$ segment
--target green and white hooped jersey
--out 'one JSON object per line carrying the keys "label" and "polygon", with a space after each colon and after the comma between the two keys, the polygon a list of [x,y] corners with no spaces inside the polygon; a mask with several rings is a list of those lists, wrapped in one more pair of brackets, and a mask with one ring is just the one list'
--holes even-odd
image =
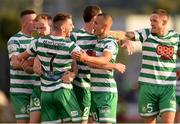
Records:
{"label": "green and white hooped jersey", "polygon": [[[103,69],[91,68],[91,91],[94,92],[106,92],[117,93],[117,85],[115,79],[114,81],[114,76],[113,71],[111,71]],[[95,55],[97,57],[102,56],[103,52],[106,51],[110,52],[112,55],[111,63],[115,63],[119,48],[117,43],[116,40],[111,37],[109,37],[102,39],[98,40],[96,45],[94,49]]]}
{"label": "green and white hooped jersey", "polygon": [[[10,68],[10,92],[13,93],[20,93],[31,94],[32,92],[33,85],[40,85],[40,81],[39,81],[37,76],[33,74],[29,74],[25,72],[22,70],[14,70],[13,71],[12,66]],[[18,33],[11,37],[8,42],[8,46],[9,58],[10,59],[12,55],[18,55],[20,53],[24,52],[31,42],[32,42],[33,38],[34,37],[28,36],[26,35],[21,32],[18,32]],[[11,63],[9,64],[11,65]]]}
{"label": "green and white hooped jersey", "polygon": [[159,36],[154,34],[152,34],[150,29],[143,29],[135,32],[135,39],[142,42],[142,67],[140,72],[139,81],[141,83],[147,83],[163,85],[176,85],[176,67],[177,51],[180,43],[179,34],[174,31],[170,30],[167,35],[163,36]]}
{"label": "green and white hooped jersey", "polygon": [[41,37],[39,39],[35,39],[35,40],[27,50],[28,53],[34,55],[32,54],[37,54],[41,62],[43,70],[43,74],[41,76],[41,90],[47,92],[55,91],[56,90],[63,87],[63,88],[67,88],[72,89],[72,84],[66,84],[62,82],[61,78],[65,71],[70,70],[71,68],[72,60],[71,56],[71,52],[75,51],[79,51],[80,49],[79,47],[75,45],[75,43],[62,37],[55,36],[51,35],[47,35],[49,36]]}
{"label": "green and white hooped jersey", "polygon": [[[83,29],[80,29],[76,31],[72,32],[71,39],[73,41],[85,51],[89,54],[92,54],[93,48],[94,50],[95,45],[97,42],[97,38],[96,36],[91,34],[87,32],[82,28]],[[78,66],[78,74],[73,83],[78,86],[81,87],[90,88],[90,67],[85,64],[82,62],[79,61],[77,62]]]}
{"label": "green and white hooped jersey", "polygon": [[[180,96],[180,77],[177,77],[176,91],[176,95],[179,96]],[[180,58],[178,56],[177,59],[177,65],[176,65],[178,73],[180,72]]]}

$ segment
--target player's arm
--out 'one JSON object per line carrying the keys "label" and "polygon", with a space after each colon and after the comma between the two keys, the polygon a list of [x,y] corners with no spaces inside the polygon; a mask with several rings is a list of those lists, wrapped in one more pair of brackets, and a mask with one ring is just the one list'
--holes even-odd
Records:
{"label": "player's arm", "polygon": [[21,70],[22,69],[21,65],[21,61],[19,60],[17,55],[12,55],[10,59],[11,65],[13,69],[17,70]]}
{"label": "player's arm", "polygon": [[78,67],[76,62],[77,61],[73,59],[71,66],[71,70],[66,72],[65,73],[61,79],[63,80],[63,82],[67,83],[71,83],[74,79],[76,76],[78,72]]}
{"label": "player's arm", "polygon": [[33,69],[34,73],[35,73],[40,76],[42,73],[42,66],[40,61],[37,55],[34,60]]}
{"label": "player's arm", "polygon": [[18,59],[21,60],[26,60],[32,55],[30,54],[26,51],[23,52],[18,55]]}
{"label": "player's arm", "polygon": [[36,47],[37,39],[36,39],[34,40],[33,40],[29,46],[26,50],[26,51],[23,52],[18,55],[18,59],[22,61],[22,67],[24,70],[25,71],[28,73],[33,73],[33,69],[34,59],[27,59],[32,55],[36,55],[36,52],[37,48],[36,50],[37,45]]}
{"label": "player's arm", "polygon": [[21,65],[24,71],[29,74],[33,74],[35,72],[33,70],[34,58],[30,58],[32,59],[25,60],[22,64],[23,65]]}
{"label": "player's arm", "polygon": [[28,59],[30,56],[30,54],[26,51],[23,52],[18,55],[18,60],[21,61],[20,65],[21,63],[21,68],[26,72],[30,74],[31,74],[35,73],[33,71],[32,65],[33,66],[34,59],[29,59],[28,61]]}
{"label": "player's arm", "polygon": [[73,59],[71,67],[71,71],[73,72],[75,76],[78,74],[78,68],[77,61],[74,59]]}
{"label": "player's arm", "polygon": [[118,31],[112,30],[114,31],[110,31],[109,35],[110,35],[115,38],[120,42],[124,41],[125,40],[130,40],[135,41],[135,33],[133,32],[126,32],[122,31],[118,30],[120,31],[116,30]]}
{"label": "player's arm", "polygon": [[111,59],[112,55],[112,53],[108,51],[104,51],[102,56],[98,57],[89,56],[85,51],[82,51],[78,52],[73,52],[73,57],[76,59],[81,61],[85,63],[87,62],[88,63],[98,64],[99,65],[108,64]]}
{"label": "player's arm", "polygon": [[126,48],[128,52],[128,55],[130,55],[134,53],[134,48],[132,42],[133,41],[135,41],[135,33],[134,32],[130,32],[116,31],[110,31],[110,35],[116,39],[118,44],[120,44],[122,48]]}
{"label": "player's arm", "polygon": [[16,70],[17,69],[21,69],[19,70],[23,69],[21,67],[21,61],[19,60],[17,55],[19,54],[19,49],[20,45],[18,41],[19,40],[17,40],[13,37],[11,38],[10,38],[7,44],[8,46],[8,51],[9,55],[10,63],[12,67],[12,68]]}
{"label": "player's arm", "polygon": [[110,70],[115,70],[121,73],[124,73],[126,69],[126,66],[124,64],[118,63],[109,63],[104,65],[100,65],[91,63],[85,63],[89,66],[95,68],[103,69]]}

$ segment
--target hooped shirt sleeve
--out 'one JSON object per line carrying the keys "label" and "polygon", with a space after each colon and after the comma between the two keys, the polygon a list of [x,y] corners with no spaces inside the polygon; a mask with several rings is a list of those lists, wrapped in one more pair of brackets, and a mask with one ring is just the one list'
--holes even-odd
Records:
{"label": "hooped shirt sleeve", "polygon": [[69,40],[68,44],[69,50],[70,55],[72,52],[80,52],[82,49],[74,42],[70,40]]}
{"label": "hooped shirt sleeve", "polygon": [[151,32],[151,30],[147,28],[143,29],[142,29],[134,31],[135,37],[135,41],[139,41],[144,42],[147,38]]}
{"label": "hooped shirt sleeve", "polygon": [[13,37],[11,38],[10,38],[7,44],[9,56],[9,60],[10,59],[12,55],[18,55],[19,54],[19,50],[20,46],[19,41],[17,40]]}
{"label": "hooped shirt sleeve", "polygon": [[111,41],[105,44],[103,52],[104,51],[106,51],[111,53],[112,55],[118,52],[118,46],[115,40],[111,40]]}

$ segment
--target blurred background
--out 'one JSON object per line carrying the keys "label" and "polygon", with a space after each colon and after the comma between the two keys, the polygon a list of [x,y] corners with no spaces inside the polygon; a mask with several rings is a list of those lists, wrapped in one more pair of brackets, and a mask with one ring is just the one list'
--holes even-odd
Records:
{"label": "blurred background", "polygon": [[[9,64],[7,48],[7,42],[9,38],[20,30],[19,19],[19,15],[22,10],[27,9],[32,9],[39,13],[44,12],[48,12],[53,17],[57,12],[68,12],[72,14],[75,28],[81,28],[83,23],[82,15],[83,11],[86,6],[96,4],[100,6],[104,12],[106,12],[112,15],[114,20],[114,23],[112,27],[113,30],[123,30],[127,31],[134,30],[150,26],[149,20],[149,16],[153,9],[160,8],[165,9],[169,12],[171,16],[169,24],[169,29],[175,29],[176,31],[180,31],[180,15],[179,17],[180,9],[180,0],[0,0],[0,90],[2,90],[9,99]],[[116,62],[123,62],[127,67],[127,71],[123,75],[115,72],[115,78],[117,82],[118,86],[119,96],[119,101],[117,118],[117,122],[141,122],[138,114],[137,107],[137,81],[139,73],[141,66],[141,44],[137,42],[138,43],[134,43],[135,49],[135,53],[130,56],[127,55],[127,51],[121,48]],[[0,102],[3,99],[0,95]]]}

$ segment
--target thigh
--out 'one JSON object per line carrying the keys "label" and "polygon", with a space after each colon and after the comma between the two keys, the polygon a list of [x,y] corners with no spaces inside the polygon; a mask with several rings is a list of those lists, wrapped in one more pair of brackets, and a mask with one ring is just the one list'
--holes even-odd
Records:
{"label": "thigh", "polygon": [[58,90],[57,90],[54,95],[56,107],[59,114],[59,116],[64,123],[71,122],[81,122],[81,111],[75,95],[73,90],[71,89],[62,88]]}
{"label": "thigh", "polygon": [[159,109],[158,98],[157,96],[158,94],[156,90],[156,87],[148,84],[147,85],[145,84],[140,84],[139,92],[138,97],[138,109],[141,116],[146,118],[148,117],[155,116],[159,113]]}
{"label": "thigh", "polygon": [[175,116],[175,112],[169,111],[165,111],[167,112],[162,113],[161,118],[162,118],[162,122],[165,123],[174,123]]}
{"label": "thigh", "polygon": [[77,86],[74,85],[73,89],[75,93],[76,97],[78,101],[78,103],[81,109],[82,113],[82,120],[88,120],[89,115],[90,111],[91,101],[91,96],[90,89],[88,89]]}
{"label": "thigh", "polygon": [[30,112],[30,119],[29,123],[40,123],[41,121],[41,112],[39,111],[32,111],[34,112]]}
{"label": "thigh", "polygon": [[162,86],[164,87],[160,87],[159,90],[160,92],[161,90],[161,94],[159,98],[159,102],[160,114],[164,113],[165,112],[176,112],[176,87],[174,86]]}
{"label": "thigh", "polygon": [[115,93],[92,93],[92,113],[94,120],[99,122],[102,123],[116,123],[116,117],[117,103],[118,95]]}
{"label": "thigh", "polygon": [[31,97],[30,102],[30,123],[40,123],[41,117],[41,110],[40,112],[41,108],[40,99],[41,91],[40,86],[34,86]]}
{"label": "thigh", "polygon": [[11,94],[11,102],[12,100],[13,107],[15,110],[16,120],[29,120],[29,114],[30,98],[30,94]]}
{"label": "thigh", "polygon": [[62,121],[58,118],[60,118],[58,114],[58,110],[56,108],[54,103],[55,101],[53,98],[54,92],[41,92],[41,121],[44,122],[51,123],[52,121],[52,123],[56,122],[60,122]]}
{"label": "thigh", "polygon": [[32,93],[30,101],[30,112],[39,111],[41,110],[41,106],[40,101],[41,91],[40,86],[35,86]]}
{"label": "thigh", "polygon": [[143,118],[143,122],[147,124],[155,124],[157,119],[157,118],[156,114],[155,116],[145,117],[145,116],[141,118]]}
{"label": "thigh", "polygon": [[162,119],[163,122],[166,123],[173,123],[174,121],[176,109],[176,87],[174,86],[163,86],[164,87],[160,87],[159,91],[160,89],[161,93],[159,103],[160,112]]}

